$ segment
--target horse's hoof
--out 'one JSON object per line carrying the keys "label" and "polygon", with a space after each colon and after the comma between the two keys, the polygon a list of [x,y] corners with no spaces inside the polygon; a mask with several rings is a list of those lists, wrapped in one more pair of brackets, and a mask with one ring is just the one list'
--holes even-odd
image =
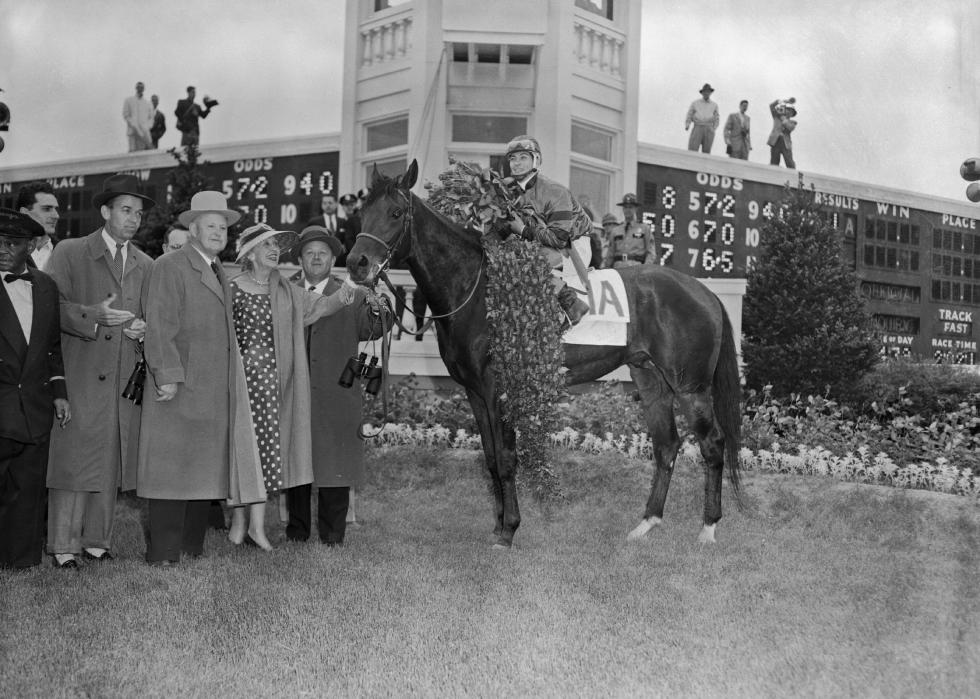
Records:
{"label": "horse's hoof", "polygon": [[704,524],[698,538],[698,542],[701,544],[716,544],[715,535],[715,524],[710,525]]}
{"label": "horse's hoof", "polygon": [[512,547],[512,543],[502,537],[499,537],[496,542],[492,545],[492,549],[497,550],[508,550]]}
{"label": "horse's hoof", "polygon": [[642,538],[656,525],[663,521],[659,518],[654,516],[643,520],[631,531],[627,534],[627,540],[632,541],[638,540]]}

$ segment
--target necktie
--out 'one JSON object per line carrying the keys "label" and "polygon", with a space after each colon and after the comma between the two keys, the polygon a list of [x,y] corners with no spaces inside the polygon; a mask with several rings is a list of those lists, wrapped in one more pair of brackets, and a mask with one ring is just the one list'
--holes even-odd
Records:
{"label": "necktie", "polygon": [[[308,290],[315,293],[316,287],[315,285],[311,285]],[[14,276],[12,275],[7,275],[10,276]]]}
{"label": "necktie", "polygon": [[331,233],[335,231],[336,230],[336,226],[335,219],[334,215],[331,215],[329,220],[329,224],[328,228]]}
{"label": "necktie", "polygon": [[110,262],[115,277],[121,282],[123,277],[124,269],[123,255],[122,254],[123,243],[116,243],[115,253]]}
{"label": "necktie", "polygon": [[33,280],[31,273],[28,271],[23,272],[25,273],[17,274],[12,273],[6,274],[3,278],[5,283],[11,283],[18,280],[22,280],[31,283]]}
{"label": "necktie", "polygon": [[210,264],[212,270],[220,283],[221,277],[216,260],[213,260]]}

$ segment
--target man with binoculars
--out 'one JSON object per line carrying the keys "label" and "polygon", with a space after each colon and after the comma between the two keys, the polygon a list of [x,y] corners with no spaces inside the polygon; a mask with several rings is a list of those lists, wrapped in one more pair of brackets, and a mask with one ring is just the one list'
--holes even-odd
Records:
{"label": "man with binoculars", "polygon": [[[321,542],[330,546],[342,545],[346,530],[346,518],[350,500],[350,488],[362,486],[364,479],[364,443],[356,434],[361,423],[362,395],[356,380],[362,376],[365,389],[375,392],[380,387],[381,367],[358,356],[358,342],[377,339],[392,322],[392,313],[385,297],[374,295],[363,288],[358,288],[353,303],[333,315],[322,318],[307,328],[307,351],[310,365],[311,417],[314,482],[318,489],[317,528]],[[324,294],[333,293],[343,282],[330,274],[334,260],[345,252],[343,244],[323,226],[309,226],[303,230],[293,251],[303,269],[303,277],[296,282],[309,290]],[[286,490],[289,519],[286,531],[287,538],[293,541],[307,541],[311,532],[311,484]]]}

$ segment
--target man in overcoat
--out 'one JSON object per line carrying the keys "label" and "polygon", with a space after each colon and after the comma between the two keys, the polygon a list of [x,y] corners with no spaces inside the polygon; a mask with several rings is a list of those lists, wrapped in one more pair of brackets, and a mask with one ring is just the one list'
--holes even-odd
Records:
{"label": "man in overcoat", "polygon": [[69,395],[74,396],[73,420],[65,429],[53,431],[47,484],[49,489],[48,549],[62,567],[79,556],[100,561],[111,560],[112,531],[117,490],[132,490],[140,407],[121,395],[139,359],[139,344],[144,332],[140,292],[152,260],[130,242],[140,227],[144,212],[155,204],[140,191],[138,179],[131,175],[113,175],[105,181],[103,191],[93,197],[93,204],[99,208],[105,225],[86,237],[65,240],[55,247],[46,269],[59,288],[61,303],[62,348]]}
{"label": "man in overcoat", "polygon": [[25,214],[8,209],[0,209],[0,567],[24,568],[37,565],[41,562],[49,437],[55,417],[64,426],[70,419],[61,353],[58,290],[52,279],[41,271],[26,268],[33,245],[32,238],[44,234],[43,226]]}
{"label": "man in overcoat", "polygon": [[[307,347],[310,370],[311,416],[314,483],[318,487],[317,525],[320,541],[331,546],[343,545],[351,488],[364,485],[364,442],[356,435],[361,422],[363,394],[359,382],[350,388],[339,387],[338,380],[349,358],[358,354],[358,342],[380,338],[382,331],[382,313],[389,328],[393,317],[383,297],[376,297],[360,286],[356,291],[353,303],[334,314],[320,319],[307,328]],[[344,250],[342,243],[324,227],[311,226],[304,229],[296,246],[304,276],[296,282],[308,290],[327,295],[334,293],[343,283],[330,274],[333,262]],[[311,484],[287,489],[288,522],[286,532],[288,540],[307,541],[311,532]]]}
{"label": "man in overcoat", "polygon": [[204,191],[193,196],[190,210],[179,215],[180,222],[189,228],[190,237],[186,245],[155,260],[143,294],[147,328],[144,350],[148,368],[139,445],[137,494],[149,501],[146,561],[154,566],[178,563],[182,554],[195,558],[203,554],[210,501],[230,499],[234,504],[264,501],[266,496],[250,417],[244,375],[236,341],[232,315],[232,292],[217,255],[226,247],[228,226],[237,222],[242,214],[228,209],[225,197],[219,192]]}

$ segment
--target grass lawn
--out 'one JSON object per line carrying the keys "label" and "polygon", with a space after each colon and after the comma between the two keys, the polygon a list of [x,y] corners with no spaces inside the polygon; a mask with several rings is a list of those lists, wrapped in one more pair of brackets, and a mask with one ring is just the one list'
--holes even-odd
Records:
{"label": "grass lawn", "polygon": [[[0,572],[0,696],[487,696],[764,696],[959,697],[980,695],[980,508],[977,501],[954,496],[837,482],[830,479],[747,473],[743,481],[747,509],[738,513],[727,496],[715,546],[697,545],[703,490],[700,464],[678,463],[664,524],[638,543],[624,537],[638,521],[648,490],[650,465],[620,457],[554,453],[569,500],[543,509],[525,497],[522,526],[511,551],[491,550],[491,502],[476,452],[403,448],[371,451],[369,485],[358,494],[359,529],[350,530],[345,549],[281,543],[274,553],[236,549],[216,532],[209,533],[206,557],[171,569],[148,568],[144,562],[138,501],[121,500],[117,515],[117,562],[69,573],[45,565],[25,573]],[[283,535],[270,507],[273,541]]]}

